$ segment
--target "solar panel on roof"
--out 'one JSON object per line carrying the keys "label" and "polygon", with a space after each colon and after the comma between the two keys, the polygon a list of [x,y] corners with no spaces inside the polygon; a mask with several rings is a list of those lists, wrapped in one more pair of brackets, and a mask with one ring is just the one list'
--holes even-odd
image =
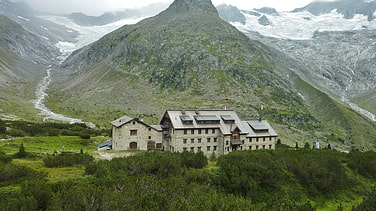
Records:
{"label": "solar panel on roof", "polygon": [[269,127],[262,122],[257,120],[253,121],[248,121],[248,124],[255,130],[269,130]]}
{"label": "solar panel on roof", "polygon": [[231,115],[222,115],[221,118],[225,121],[235,121],[235,117],[234,119]]}
{"label": "solar panel on roof", "polygon": [[195,121],[219,121],[219,118],[217,116],[213,115],[202,115],[200,116],[195,116],[193,117],[197,120]]}
{"label": "solar panel on roof", "polygon": [[180,116],[180,119],[183,121],[193,121],[193,119],[189,116]]}

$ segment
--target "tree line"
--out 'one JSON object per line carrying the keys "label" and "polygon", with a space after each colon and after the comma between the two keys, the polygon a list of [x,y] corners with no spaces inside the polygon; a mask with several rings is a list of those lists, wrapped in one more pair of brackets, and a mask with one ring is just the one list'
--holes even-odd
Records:
{"label": "tree line", "polygon": [[376,210],[375,200],[376,188],[363,188],[363,186],[376,183],[376,152],[352,152],[347,154],[331,150],[322,150],[302,149],[298,150],[284,149],[276,150],[240,151],[219,157],[217,161],[217,165],[208,167],[208,159],[201,153],[184,152],[180,153],[164,152],[146,152],[127,157],[117,158],[110,160],[97,160],[85,153],[69,153],[43,156],[44,166],[51,168],[65,166],[84,165],[86,174],[81,177],[57,181],[49,181],[47,175],[27,167],[11,163],[13,158],[4,153],[0,154],[0,210],[166,210],[316,210],[315,203],[325,203],[325,201],[337,199],[339,195],[357,190],[361,187],[364,198],[362,203],[353,207],[353,210]]}

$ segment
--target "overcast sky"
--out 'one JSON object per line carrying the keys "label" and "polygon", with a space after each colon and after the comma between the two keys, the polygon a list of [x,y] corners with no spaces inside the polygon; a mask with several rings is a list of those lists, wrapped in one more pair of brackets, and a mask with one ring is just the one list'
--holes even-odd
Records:
{"label": "overcast sky", "polygon": [[[142,7],[152,3],[161,2],[166,2],[170,3],[174,0],[12,0],[15,1],[23,1],[27,3],[34,8],[39,10],[57,13],[63,13],[82,12],[88,15],[99,15],[103,13],[103,12],[117,10],[124,8]],[[292,10],[296,8],[303,7],[314,0],[212,0],[213,4],[216,5],[223,3],[230,4],[236,6],[241,9],[249,9],[265,7],[273,7],[280,11],[288,11]],[[324,1],[331,1],[329,0],[321,0]]]}

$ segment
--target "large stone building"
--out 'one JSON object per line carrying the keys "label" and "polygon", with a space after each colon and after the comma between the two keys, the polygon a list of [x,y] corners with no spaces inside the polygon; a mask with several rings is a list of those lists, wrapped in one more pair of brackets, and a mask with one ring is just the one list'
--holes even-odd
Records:
{"label": "large stone building", "polygon": [[112,122],[113,129],[112,148],[115,150],[159,150],[177,152],[181,152],[185,150],[196,152],[202,151],[208,157],[214,153],[216,157],[233,151],[242,150],[271,149],[275,149],[275,143],[277,134],[266,120],[255,119],[249,120],[241,120],[234,110],[167,110],[160,121],[160,125],[149,125],[138,119],[125,116],[118,119]]}

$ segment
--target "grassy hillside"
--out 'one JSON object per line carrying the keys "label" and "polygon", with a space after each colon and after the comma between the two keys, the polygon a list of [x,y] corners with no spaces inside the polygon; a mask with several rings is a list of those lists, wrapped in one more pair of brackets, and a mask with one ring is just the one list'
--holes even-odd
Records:
{"label": "grassy hillside", "polygon": [[47,67],[53,59],[57,51],[55,48],[49,46],[39,37],[31,33],[5,16],[0,15],[0,118],[16,115],[21,118],[29,120],[39,120],[38,113],[33,107],[31,100],[35,98],[35,90],[42,77],[46,72]]}
{"label": "grassy hillside", "polygon": [[361,107],[373,113],[374,114],[376,114],[376,90],[372,90],[368,92],[368,93],[356,96],[351,99],[351,100],[357,104]]}

